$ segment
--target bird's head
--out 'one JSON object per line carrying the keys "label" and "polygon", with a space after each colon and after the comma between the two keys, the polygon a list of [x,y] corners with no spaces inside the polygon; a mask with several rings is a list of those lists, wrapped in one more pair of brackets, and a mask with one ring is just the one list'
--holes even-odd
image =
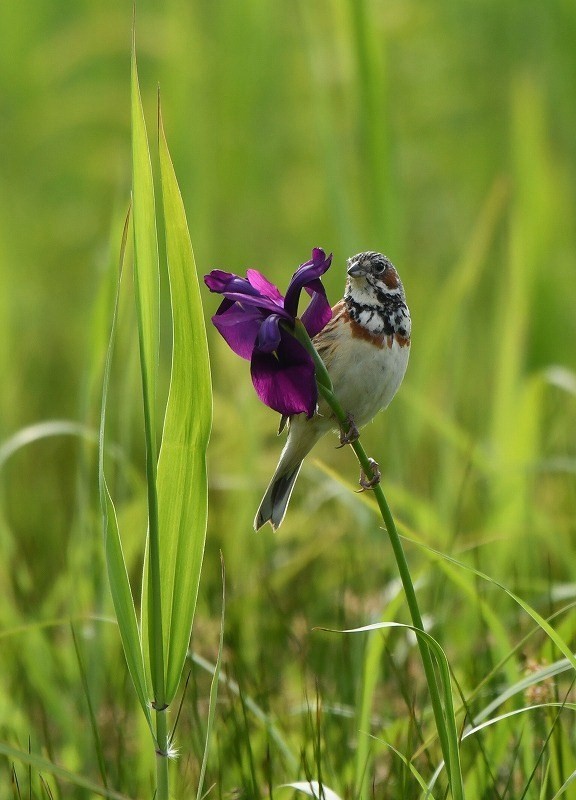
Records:
{"label": "bird's head", "polygon": [[404,300],[404,291],[402,283],[395,268],[389,259],[383,254],[373,251],[367,251],[355,255],[347,260],[347,290],[359,300],[364,294],[371,298],[380,298],[386,295],[396,295]]}

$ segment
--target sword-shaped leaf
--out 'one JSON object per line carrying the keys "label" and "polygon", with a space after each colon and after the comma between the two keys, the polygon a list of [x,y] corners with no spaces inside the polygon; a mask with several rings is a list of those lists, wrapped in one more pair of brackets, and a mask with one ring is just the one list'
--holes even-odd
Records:
{"label": "sword-shaped leaf", "polygon": [[159,115],[160,174],[172,313],[173,343],[171,378],[160,452],[157,478],[161,563],[162,609],[166,659],[166,702],[170,702],[177,689],[189,643],[198,590],[204,549],[207,517],[207,491],[206,454],[212,419],[212,394],[207,341],[197,273],[183,204],[170,156],[161,119]]}
{"label": "sword-shaped leaf", "polygon": [[139,335],[145,433],[148,508],[147,577],[147,614],[143,614],[143,642],[147,642],[155,706],[165,706],[165,683],[164,644],[162,626],[159,530],[156,476],[157,466],[156,417],[156,391],[159,345],[159,309],[160,289],[153,177],[145,123],[138,81],[135,47],[133,42],[131,80],[132,154],[133,168],[134,267],[136,302]]}
{"label": "sword-shaped leaf", "polygon": [[[104,371],[99,449],[99,482],[101,506],[104,522],[106,562],[112,597],[122,643],[129,671],[139,700],[150,726],[151,722],[148,693],[140,637],[134,603],[125,562],[115,508],[106,481],[104,470],[104,445],[107,399],[111,365],[114,345],[122,269],[121,268],[108,351]],[[129,227],[129,221],[127,217],[124,232],[121,254],[121,266],[124,260],[127,231]]]}

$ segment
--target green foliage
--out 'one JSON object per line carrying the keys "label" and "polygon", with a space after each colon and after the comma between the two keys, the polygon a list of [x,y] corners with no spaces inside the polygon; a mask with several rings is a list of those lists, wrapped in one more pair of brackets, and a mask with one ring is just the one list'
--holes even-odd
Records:
{"label": "green foliage", "polygon": [[[189,645],[204,550],[207,516],[206,454],[212,417],[211,386],[206,335],[197,275],[183,206],[159,114],[160,171],[163,206],[163,229],[166,246],[171,303],[172,335],[172,362],[158,467],[156,439],[156,393],[159,351],[160,282],[152,168],[138,81],[135,45],[132,54],[132,110],[134,281],[139,338],[145,439],[148,518],[141,623],[137,618],[114,505],[106,483],[104,468],[106,410],[118,304],[115,308],[111,342],[105,371],[100,440],[99,474],[104,522],[108,572],[118,625],[132,681],[151,730],[157,757],[157,794],[159,798],[169,798],[167,759],[170,747],[165,714],[176,694]],[[151,708],[156,712],[156,732],[152,731]],[[146,676],[145,653],[149,654],[149,682]],[[124,257],[126,235],[121,248]]]}
{"label": "green foliage", "polygon": [[[388,499],[401,533],[427,629],[442,647],[451,666],[457,725],[467,734],[460,751],[466,798],[569,797],[576,760],[572,715],[574,667],[560,657],[574,652],[576,449],[574,273],[576,246],[575,10],[567,2],[390,2],[330,0],[294,3],[143,1],[138,4],[138,60],[147,130],[155,131],[156,85],[160,82],[172,158],[190,225],[198,270],[260,268],[282,288],[315,244],[334,250],[334,267],[325,279],[331,301],[342,295],[344,258],[364,248],[382,249],[402,274],[414,320],[414,339],[407,379],[390,409],[363,432],[365,450],[380,462]],[[89,712],[94,709],[109,796],[150,797],[154,767],[149,728],[130,683],[107,583],[98,494],[97,428],[124,221],[130,194],[130,3],[0,3],[0,94],[2,105],[0,181],[0,440],[0,641],[0,784],[10,786],[13,764],[22,797],[47,795],[83,798],[103,782]],[[202,581],[196,601],[201,536],[181,556],[188,528],[179,528],[167,561],[160,561],[165,688],[174,689],[196,603],[190,675],[173,741],[181,756],[170,765],[174,795],[195,796],[209,726],[213,731],[204,787],[290,796],[279,784],[321,780],[341,797],[420,798],[442,759],[414,638],[400,627],[343,637],[313,628],[349,629],[379,622],[408,623],[407,609],[371,497],[355,495],[357,467],[352,455],[324,441],[306,464],[281,533],[253,535],[251,520],[281,447],[272,413],[257,404],[246,367],[208,330],[214,388],[214,425],[209,454],[210,514]],[[121,600],[135,653],[148,502],[137,332],[131,269],[134,242],[128,236],[107,402],[105,471],[117,516],[109,506],[108,558],[121,530],[124,561],[113,555]],[[190,335],[186,314],[197,316],[196,286],[172,273],[190,253],[187,243],[175,254],[159,235],[159,288],[171,287],[172,301],[148,307],[149,415],[158,421],[148,446],[160,448],[158,512],[160,522],[175,511],[171,491],[186,504],[183,477],[172,483],[162,465],[181,469],[178,425],[191,426],[186,400],[203,355],[171,365],[170,340]],[[219,648],[221,601],[220,549],[226,565],[227,599],[218,706],[210,716],[206,707]],[[166,159],[155,191],[173,210],[164,219],[182,219]],[[206,317],[215,311],[215,297],[203,293]],[[443,797],[446,776],[440,773],[432,795]],[[202,486],[203,463],[187,464]],[[146,682],[139,655],[130,670]],[[77,655],[69,624],[72,617],[81,659]],[[205,427],[187,432],[204,442]]]}
{"label": "green foliage", "polygon": [[161,124],[160,131],[160,166],[173,326],[173,351],[171,377],[158,468],[159,526],[161,537],[161,564],[162,604],[167,655],[166,676],[167,700],[171,702],[177,690],[190,639],[190,631],[197,598],[204,547],[207,517],[207,494],[206,454],[212,419],[212,396],[207,343],[197,275],[181,197]]}
{"label": "green foliage", "polygon": [[[105,442],[105,426],[111,363],[116,325],[117,305],[114,310],[111,340],[104,375],[99,454],[99,474],[100,498],[103,516],[106,562],[110,586],[116,617],[129,671],[139,700],[149,725],[152,726],[139,626],[124,555],[116,510],[106,480],[104,468]],[[122,263],[125,251],[126,235],[122,243]],[[129,219],[127,219],[124,234],[128,231]]]}

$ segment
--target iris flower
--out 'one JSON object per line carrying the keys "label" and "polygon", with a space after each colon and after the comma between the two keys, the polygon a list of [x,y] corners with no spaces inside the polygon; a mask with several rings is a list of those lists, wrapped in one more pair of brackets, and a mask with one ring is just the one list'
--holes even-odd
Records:
{"label": "iris flower", "polygon": [[309,419],[316,409],[318,393],[312,356],[294,334],[301,291],[305,289],[313,297],[300,319],[310,338],[318,334],[331,318],[332,314],[320,277],[330,268],[332,255],[327,256],[322,248],[313,248],[311,259],[300,266],[292,277],[285,296],[257,270],[248,269],[245,278],[219,270],[214,270],[203,278],[210,291],[223,295],[224,299],[212,319],[213,324],[234,352],[251,362],[251,374],[254,387],[259,397],[266,405],[284,415],[306,413]]}

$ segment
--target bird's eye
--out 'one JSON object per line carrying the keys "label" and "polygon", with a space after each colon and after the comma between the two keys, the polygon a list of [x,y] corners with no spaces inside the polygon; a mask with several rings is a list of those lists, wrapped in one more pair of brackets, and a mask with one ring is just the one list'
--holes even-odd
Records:
{"label": "bird's eye", "polygon": [[376,274],[382,274],[385,270],[387,265],[383,262],[377,262],[374,267],[374,270]]}

